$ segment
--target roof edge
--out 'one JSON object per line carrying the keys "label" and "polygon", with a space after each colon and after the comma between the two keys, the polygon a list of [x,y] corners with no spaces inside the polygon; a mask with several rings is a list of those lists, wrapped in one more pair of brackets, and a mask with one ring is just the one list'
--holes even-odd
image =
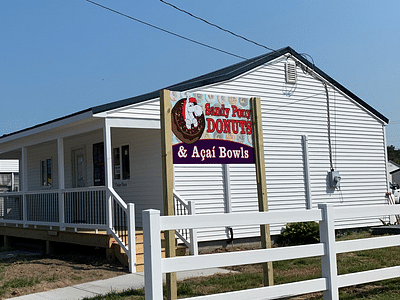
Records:
{"label": "roof edge", "polygon": [[[332,78],[290,47],[287,47],[261,55],[209,73],[164,88],[176,91],[183,91],[192,89],[207,85],[213,84],[231,79],[250,70],[286,54],[290,54],[314,71],[332,85],[344,93],[385,123],[389,124],[389,119],[387,118],[342,85]],[[8,137],[32,130],[85,113],[90,112],[94,115],[102,112],[153,99],[159,97],[160,89],[152,92],[105,104],[92,107],[69,115],[52,120],[24,129],[12,133],[1,135],[0,141]]]}
{"label": "roof edge", "polygon": [[71,114],[55,119],[42,123],[38,124],[34,126],[30,127],[20,130],[7,134],[0,136],[0,141],[9,137],[24,133],[33,130],[40,128],[38,127],[43,127],[47,125],[65,120],[69,118],[72,118],[82,114],[84,114],[92,111],[92,109],[90,108]]}

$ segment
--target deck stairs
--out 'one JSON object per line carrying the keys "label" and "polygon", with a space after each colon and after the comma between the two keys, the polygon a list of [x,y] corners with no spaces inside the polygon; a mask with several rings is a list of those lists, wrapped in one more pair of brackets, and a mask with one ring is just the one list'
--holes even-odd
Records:
{"label": "deck stairs", "polygon": [[[114,238],[110,238],[110,247],[107,253],[107,258],[110,260],[117,259],[121,264],[125,266],[129,266],[129,261],[128,257],[123,250],[115,240]],[[144,271],[144,256],[143,235],[143,231],[140,229],[136,229],[135,241],[136,243],[136,272],[140,272]],[[176,241],[176,256],[184,256],[186,253],[187,246],[178,245]],[[162,244],[161,255],[162,258],[165,258],[165,244],[164,233],[161,233]]]}

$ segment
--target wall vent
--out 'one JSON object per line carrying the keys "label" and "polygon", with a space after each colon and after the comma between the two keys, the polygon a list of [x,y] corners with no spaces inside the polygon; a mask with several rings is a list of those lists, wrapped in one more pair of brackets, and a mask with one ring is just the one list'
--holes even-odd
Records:
{"label": "wall vent", "polygon": [[286,82],[289,83],[296,83],[297,76],[296,75],[296,66],[295,62],[286,62],[285,66]]}

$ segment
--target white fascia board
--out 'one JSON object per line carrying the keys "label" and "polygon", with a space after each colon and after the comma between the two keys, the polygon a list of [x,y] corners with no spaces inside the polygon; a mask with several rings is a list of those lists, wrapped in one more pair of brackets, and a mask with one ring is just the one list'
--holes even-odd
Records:
{"label": "white fascia board", "polygon": [[122,112],[128,109],[138,107],[149,104],[150,103],[159,102],[160,100],[159,96],[158,98],[154,98],[139,102],[124,106],[119,107],[111,110],[109,110],[94,114],[93,117],[100,117],[105,118],[109,116],[110,115],[120,112]]}
{"label": "white fascia board", "polygon": [[[298,63],[305,67],[308,71],[308,75],[312,76],[313,77],[310,73],[311,71],[314,75],[314,76],[319,78],[319,80],[324,82],[328,85],[327,86],[333,89],[340,94],[363,110],[379,122],[386,126],[388,125],[388,123],[382,119],[380,118],[371,111],[364,106],[359,103],[353,98],[351,96],[344,92],[324,78],[319,74],[308,67],[302,62],[294,56],[290,56],[290,58],[294,60]],[[336,82],[338,81],[333,80]]]}
{"label": "white fascia board", "polygon": [[27,129],[22,131],[0,139],[0,143],[3,143],[18,139],[27,137],[36,134],[44,132],[53,129],[66,125],[86,119],[92,117],[92,111],[88,111],[81,114],[79,114],[69,117],[61,119],[57,121],[50,122],[46,124],[40,125],[36,127],[36,126],[30,129]]}
{"label": "white fascia board", "polygon": [[107,123],[108,123],[110,127],[119,128],[133,128],[156,129],[160,129],[160,120],[142,119],[120,118],[107,118]]}
{"label": "white fascia board", "polygon": [[103,123],[101,119],[97,120],[93,119],[91,110],[80,114],[76,115],[46,124],[30,129],[25,130],[0,139],[0,153],[4,153],[10,151],[20,148],[24,146],[29,146],[53,140],[91,131],[103,128]]}

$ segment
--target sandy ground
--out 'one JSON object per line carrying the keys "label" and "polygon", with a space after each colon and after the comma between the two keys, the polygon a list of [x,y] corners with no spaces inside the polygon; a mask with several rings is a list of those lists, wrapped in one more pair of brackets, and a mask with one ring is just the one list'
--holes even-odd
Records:
{"label": "sandy ground", "polygon": [[32,255],[32,253],[21,251],[10,251],[8,252],[0,252],[0,298],[3,299],[60,288],[90,281],[106,279],[120,275],[127,274],[128,270],[117,263],[110,263],[105,260],[105,255],[94,255],[76,254],[72,253],[54,256]]}

